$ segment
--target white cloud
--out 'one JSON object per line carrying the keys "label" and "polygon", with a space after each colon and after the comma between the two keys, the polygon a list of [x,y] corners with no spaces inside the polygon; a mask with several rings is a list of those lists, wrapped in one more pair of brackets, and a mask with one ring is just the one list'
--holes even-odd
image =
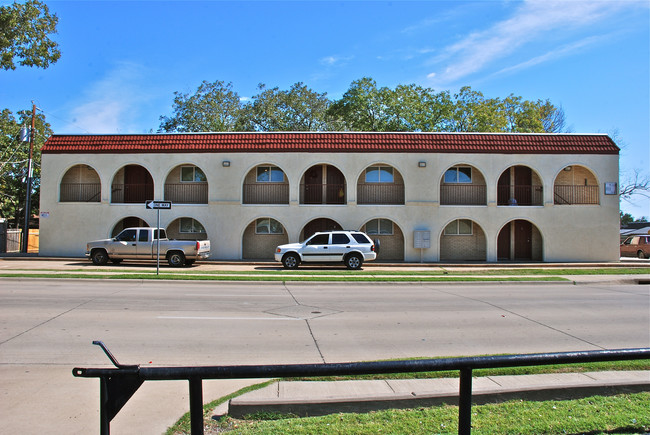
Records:
{"label": "white cloud", "polygon": [[84,95],[70,111],[68,118],[74,121],[63,128],[64,132],[80,132],[98,134],[131,133],[138,132],[138,117],[141,112],[140,108],[148,99],[143,89],[143,83],[146,78],[144,68],[138,64],[128,63],[120,63],[100,80],[94,83],[85,91]]}
{"label": "white cloud", "polygon": [[353,56],[326,56],[328,57],[321,58],[319,62],[323,65],[330,66],[331,66],[347,62],[348,61],[353,59]]}
{"label": "white cloud", "polygon": [[[620,9],[629,6],[629,2],[573,1],[545,1],[529,0],[518,7],[510,18],[496,23],[488,29],[470,34],[459,41],[443,49],[440,55],[432,59],[432,63],[440,66],[440,70],[432,72],[438,84],[452,83],[474,73],[482,71],[495,62],[514,53],[528,43],[539,41],[551,35],[560,38],[565,31],[578,29],[601,21]],[[539,63],[552,59],[555,55],[549,52],[546,56],[537,56],[533,62]],[[565,45],[561,50],[566,55],[574,44]]]}

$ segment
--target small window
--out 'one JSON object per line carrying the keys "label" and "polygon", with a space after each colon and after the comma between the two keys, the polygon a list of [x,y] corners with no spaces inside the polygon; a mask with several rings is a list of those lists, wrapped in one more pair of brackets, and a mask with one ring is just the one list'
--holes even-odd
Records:
{"label": "small window", "polygon": [[325,245],[329,244],[329,234],[318,234],[311,238],[307,244],[308,245]]}
{"label": "small window", "polygon": [[147,230],[140,230],[138,236],[138,241],[141,242],[147,242],[148,240],[149,231]]}
{"label": "small window", "polygon": [[154,228],[153,236],[153,240],[157,240],[158,238],[158,231],[160,231],[160,239],[165,239],[167,238],[165,229],[159,229],[161,230],[155,229]]}
{"label": "small window", "polygon": [[179,229],[179,233],[205,233],[205,229],[199,222],[192,218],[180,218]]}
{"label": "small window", "polygon": [[377,167],[367,167],[366,172],[365,179],[366,183],[394,183],[393,167],[375,166]]}
{"label": "small window", "polygon": [[351,243],[349,238],[346,234],[336,233],[332,235],[332,244],[335,245],[343,245]]}
{"label": "small window", "polygon": [[467,219],[459,219],[454,221],[453,221],[446,226],[444,232],[445,235],[472,235],[473,225],[472,221]]}
{"label": "small window", "polygon": [[373,219],[366,224],[366,233],[370,235],[393,235],[393,221],[386,219]]}
{"label": "small window", "polygon": [[444,179],[444,183],[472,183],[472,171],[471,167],[452,167],[445,172]]}
{"label": "small window", "polygon": [[276,220],[271,218],[261,218],[256,220],[256,234],[284,234],[284,230],[282,225]]}
{"label": "small window", "polygon": [[123,230],[117,237],[116,235],[116,240],[121,241],[129,242],[130,241],[136,241],[136,238],[137,230],[133,229]]}
{"label": "small window", "polygon": [[205,175],[201,169],[195,166],[181,166],[181,182],[204,182],[208,180]]}
{"label": "small window", "polygon": [[371,244],[373,243],[365,234],[361,233],[352,233],[352,235],[357,242],[361,244]]}
{"label": "small window", "polygon": [[261,166],[257,168],[257,182],[277,182],[279,183],[284,182],[284,173],[280,168],[272,166]]}

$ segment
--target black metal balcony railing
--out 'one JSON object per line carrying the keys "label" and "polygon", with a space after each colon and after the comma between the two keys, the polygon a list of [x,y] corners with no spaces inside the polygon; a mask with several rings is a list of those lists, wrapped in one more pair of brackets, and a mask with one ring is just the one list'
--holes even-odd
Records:
{"label": "black metal balcony railing", "polygon": [[101,198],[101,183],[62,183],[60,186],[60,202],[100,202]]}
{"label": "black metal balcony railing", "polygon": [[599,204],[599,186],[569,185],[554,185],[554,204],[559,205],[595,205]]}
{"label": "black metal balcony railing", "polygon": [[370,183],[366,184],[357,184],[357,203],[363,205],[402,205],[405,203],[404,184],[388,183]]}
{"label": "black metal balcony railing", "polygon": [[189,204],[208,204],[208,183],[189,183],[167,183],[164,187],[164,197],[165,201],[171,201],[172,203]]}
{"label": "black metal balcony railing", "polygon": [[440,190],[440,205],[487,205],[487,185],[462,184],[442,184]]}
{"label": "black metal balcony railing", "polygon": [[149,200],[153,200],[153,185],[149,184],[113,184],[111,188],[111,203],[143,203]]}
{"label": "black metal balcony railing", "polygon": [[255,183],[253,184],[243,184],[243,204],[289,204],[289,184],[283,183]]}
{"label": "black metal balcony railing", "polygon": [[346,196],[345,194],[346,188],[345,184],[301,184],[300,189],[300,204],[345,204],[346,200]]}
{"label": "black metal balcony railing", "polygon": [[537,206],[543,205],[543,186],[539,185],[499,185],[497,188],[497,192],[498,198],[497,205]]}

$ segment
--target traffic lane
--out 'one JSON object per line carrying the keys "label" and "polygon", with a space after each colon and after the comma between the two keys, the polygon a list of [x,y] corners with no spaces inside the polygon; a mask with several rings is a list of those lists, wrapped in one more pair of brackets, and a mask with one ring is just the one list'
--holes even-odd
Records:
{"label": "traffic lane", "polygon": [[650,307],[647,286],[589,286],[529,284],[487,285],[374,285],[354,286],[355,292],[340,286],[323,285],[306,288],[292,284],[286,284],[300,303],[341,311],[336,316],[338,322],[329,322],[326,317],[309,321],[320,350],[329,362],[347,360],[366,360],[370,354],[375,358],[391,358],[421,356],[443,356],[500,353],[521,353],[584,350],[606,348],[645,347],[650,345]]}

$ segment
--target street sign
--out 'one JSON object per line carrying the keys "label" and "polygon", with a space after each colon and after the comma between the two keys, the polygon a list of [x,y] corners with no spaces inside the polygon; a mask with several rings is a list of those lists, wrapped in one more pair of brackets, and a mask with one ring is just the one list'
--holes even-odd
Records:
{"label": "street sign", "polygon": [[171,201],[156,201],[148,200],[145,205],[147,209],[171,209],[172,203]]}

